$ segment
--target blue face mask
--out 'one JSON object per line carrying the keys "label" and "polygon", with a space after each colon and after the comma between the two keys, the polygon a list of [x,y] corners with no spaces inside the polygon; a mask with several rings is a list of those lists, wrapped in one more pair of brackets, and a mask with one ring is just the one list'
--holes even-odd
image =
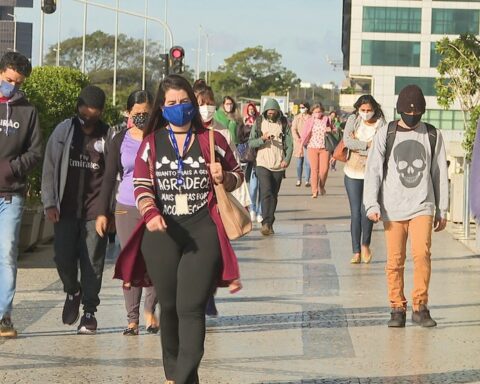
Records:
{"label": "blue face mask", "polygon": [[175,126],[184,126],[192,120],[196,113],[196,109],[192,103],[180,103],[182,104],[177,104],[170,106],[164,106],[162,112],[165,119]]}
{"label": "blue face mask", "polygon": [[18,87],[7,82],[3,80],[2,80],[0,84],[0,94],[4,97],[8,99],[10,98],[15,94],[18,89]]}

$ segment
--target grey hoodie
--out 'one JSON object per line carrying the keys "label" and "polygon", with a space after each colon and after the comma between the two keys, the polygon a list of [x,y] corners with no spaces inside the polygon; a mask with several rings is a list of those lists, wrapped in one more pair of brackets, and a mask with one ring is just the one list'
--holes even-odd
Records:
{"label": "grey hoodie", "polygon": [[388,163],[386,175],[384,173],[384,160],[388,125],[382,126],[376,133],[367,161],[364,183],[364,195],[363,199],[367,215],[374,213],[379,213],[384,221],[399,221],[408,220],[421,215],[430,215],[439,218],[445,218],[448,207],[448,179],[445,147],[441,133],[438,129],[434,158],[431,160],[431,150],[426,125],[421,123],[415,130],[408,130],[398,127]]}
{"label": "grey hoodie", "polygon": [[6,103],[0,103],[0,193],[24,193],[26,188],[26,175],[30,171],[41,161],[42,155],[42,141],[38,115],[36,108],[29,103],[22,91],[17,91]]}

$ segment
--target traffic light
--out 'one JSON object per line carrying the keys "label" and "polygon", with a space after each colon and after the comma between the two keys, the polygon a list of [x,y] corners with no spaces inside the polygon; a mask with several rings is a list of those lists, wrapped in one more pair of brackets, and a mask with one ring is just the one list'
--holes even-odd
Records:
{"label": "traffic light", "polygon": [[163,78],[169,74],[169,55],[167,54],[160,54],[160,76]]}
{"label": "traffic light", "polygon": [[56,10],[56,0],[42,0],[41,3],[41,8],[43,12],[47,14],[51,14],[55,12]]}
{"label": "traffic light", "polygon": [[179,46],[175,46],[170,49],[169,54],[169,73],[172,74],[179,74],[183,73],[184,68],[183,61],[185,54],[184,49]]}

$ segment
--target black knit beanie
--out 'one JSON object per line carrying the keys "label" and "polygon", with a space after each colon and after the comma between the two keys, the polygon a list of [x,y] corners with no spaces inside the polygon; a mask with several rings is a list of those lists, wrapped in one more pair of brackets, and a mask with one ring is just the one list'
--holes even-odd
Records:
{"label": "black knit beanie", "polygon": [[409,112],[422,113],[422,115],[425,111],[426,103],[425,98],[421,89],[416,85],[407,85],[400,91],[397,102],[396,107],[398,113],[411,113]]}
{"label": "black knit beanie", "polygon": [[103,110],[105,103],[106,96],[103,90],[96,86],[92,85],[89,85],[82,89],[79,95],[78,100],[78,107],[85,105],[85,106]]}

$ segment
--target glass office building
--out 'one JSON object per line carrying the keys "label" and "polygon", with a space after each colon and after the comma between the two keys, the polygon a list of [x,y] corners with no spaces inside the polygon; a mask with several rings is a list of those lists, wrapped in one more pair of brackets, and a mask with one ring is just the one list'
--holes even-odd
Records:
{"label": "glass office building", "polygon": [[15,7],[33,7],[33,0],[0,0],[0,56],[2,56],[5,52],[15,50],[25,55],[26,57],[31,58],[32,54],[32,23],[26,23],[18,21],[15,15]]}
{"label": "glass office building", "polygon": [[[453,39],[466,32],[480,34],[480,0],[461,1],[425,0],[343,0],[343,25],[342,48],[344,57],[343,66],[351,85],[350,96],[343,99],[349,103],[362,93],[370,93],[380,102],[388,120],[395,118],[395,104],[399,92],[406,84],[417,84],[423,89],[427,102],[427,112],[423,118],[443,130],[447,140],[461,141],[464,126],[462,113],[458,104],[446,111],[437,104],[434,82],[438,74],[436,67],[440,59],[439,55],[435,52],[435,42],[447,36]],[[341,107],[348,108],[348,104]]]}

